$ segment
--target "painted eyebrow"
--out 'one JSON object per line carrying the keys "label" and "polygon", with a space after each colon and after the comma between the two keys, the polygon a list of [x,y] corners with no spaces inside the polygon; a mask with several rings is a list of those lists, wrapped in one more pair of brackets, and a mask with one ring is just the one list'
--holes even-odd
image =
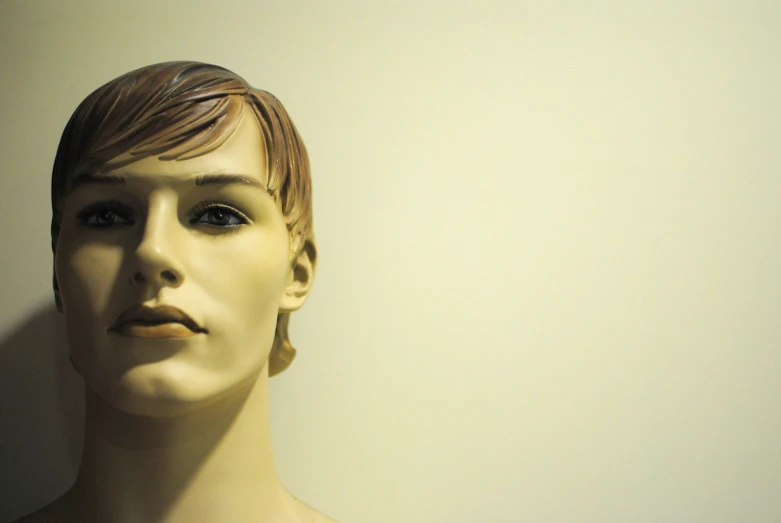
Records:
{"label": "painted eyebrow", "polygon": [[[196,186],[200,186],[216,184],[220,185],[239,184],[253,186],[267,192],[265,185],[256,179],[241,175],[235,174],[209,174],[195,177],[194,182]],[[70,185],[67,190],[66,194],[71,192],[78,187],[83,185],[90,184],[124,185],[127,183],[125,178],[121,176],[103,175],[97,176],[93,174],[81,173],[73,178]]]}
{"label": "painted eyebrow", "polygon": [[92,184],[124,185],[126,182],[125,178],[118,176],[114,176],[108,175],[98,176],[86,173],[75,175],[66,191],[69,193],[81,185]]}
{"label": "painted eyebrow", "polygon": [[208,175],[199,176],[195,178],[195,185],[200,186],[212,184],[218,184],[223,185],[237,183],[257,187],[265,192],[268,190],[263,183],[256,179],[236,174],[210,174]]}

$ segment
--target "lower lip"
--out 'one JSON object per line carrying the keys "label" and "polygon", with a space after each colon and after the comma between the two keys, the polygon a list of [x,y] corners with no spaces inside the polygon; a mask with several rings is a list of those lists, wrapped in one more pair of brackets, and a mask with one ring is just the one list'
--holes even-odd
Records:
{"label": "lower lip", "polygon": [[198,333],[191,330],[183,324],[174,322],[151,324],[146,324],[131,322],[127,322],[114,329],[115,332],[123,336],[142,338],[184,338],[196,336]]}

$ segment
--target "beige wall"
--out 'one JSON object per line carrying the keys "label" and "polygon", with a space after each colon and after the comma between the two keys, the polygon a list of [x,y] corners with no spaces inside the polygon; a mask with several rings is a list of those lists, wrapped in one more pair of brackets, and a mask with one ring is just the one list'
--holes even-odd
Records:
{"label": "beige wall", "polygon": [[57,496],[72,480],[78,456],[78,381],[68,368],[50,289],[48,178],[59,134],[75,105],[96,86],[130,69],[158,61],[191,59],[222,64],[283,99],[305,139],[314,165],[316,229],[322,253],[317,285],[308,306],[293,317],[292,334],[300,355],[291,369],[272,381],[273,433],[280,477],[295,494],[345,523],[641,522],[778,522],[781,518],[781,4],[775,1],[624,1],[498,2],[309,2],[77,1],[5,0],[0,2],[0,476],[0,521],[8,520]]}

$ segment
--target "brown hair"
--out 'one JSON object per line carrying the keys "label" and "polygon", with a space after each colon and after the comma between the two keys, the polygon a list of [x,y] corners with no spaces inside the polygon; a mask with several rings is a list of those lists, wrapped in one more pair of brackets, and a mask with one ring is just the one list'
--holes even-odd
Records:
{"label": "brown hair", "polygon": [[[62,201],[74,174],[106,172],[150,156],[158,156],[162,160],[184,160],[209,153],[224,143],[236,128],[245,107],[251,108],[259,123],[267,151],[268,172],[267,191],[280,203],[290,236],[291,261],[298,257],[312,233],[311,179],[307,152],[298,132],[281,103],[270,93],[251,87],[243,78],[222,67],[194,62],[166,62],[134,70],[111,81],[91,93],[77,108],[64,128],[55,159],[51,183],[52,215],[52,247],[55,254],[61,219]],[[289,313],[279,313],[269,364],[269,375],[277,374],[289,366],[296,353],[288,338]],[[55,276],[54,285],[55,297],[59,304],[59,292]]]}

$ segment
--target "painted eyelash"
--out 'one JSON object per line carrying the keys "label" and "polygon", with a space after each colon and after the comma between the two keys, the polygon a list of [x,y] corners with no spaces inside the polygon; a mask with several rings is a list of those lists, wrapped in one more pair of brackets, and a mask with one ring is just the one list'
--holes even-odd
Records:
{"label": "painted eyelash", "polygon": [[225,209],[234,213],[239,217],[249,223],[251,221],[246,214],[239,210],[239,206],[230,200],[209,198],[199,203],[192,209],[191,214],[196,217],[200,217],[208,211],[216,208],[221,209]]}
{"label": "painted eyelash", "polygon": [[82,222],[86,222],[89,218],[97,213],[103,213],[110,212],[128,220],[132,220],[132,212],[127,207],[116,200],[111,200],[109,201],[96,203],[89,206],[77,214],[77,218]]}

